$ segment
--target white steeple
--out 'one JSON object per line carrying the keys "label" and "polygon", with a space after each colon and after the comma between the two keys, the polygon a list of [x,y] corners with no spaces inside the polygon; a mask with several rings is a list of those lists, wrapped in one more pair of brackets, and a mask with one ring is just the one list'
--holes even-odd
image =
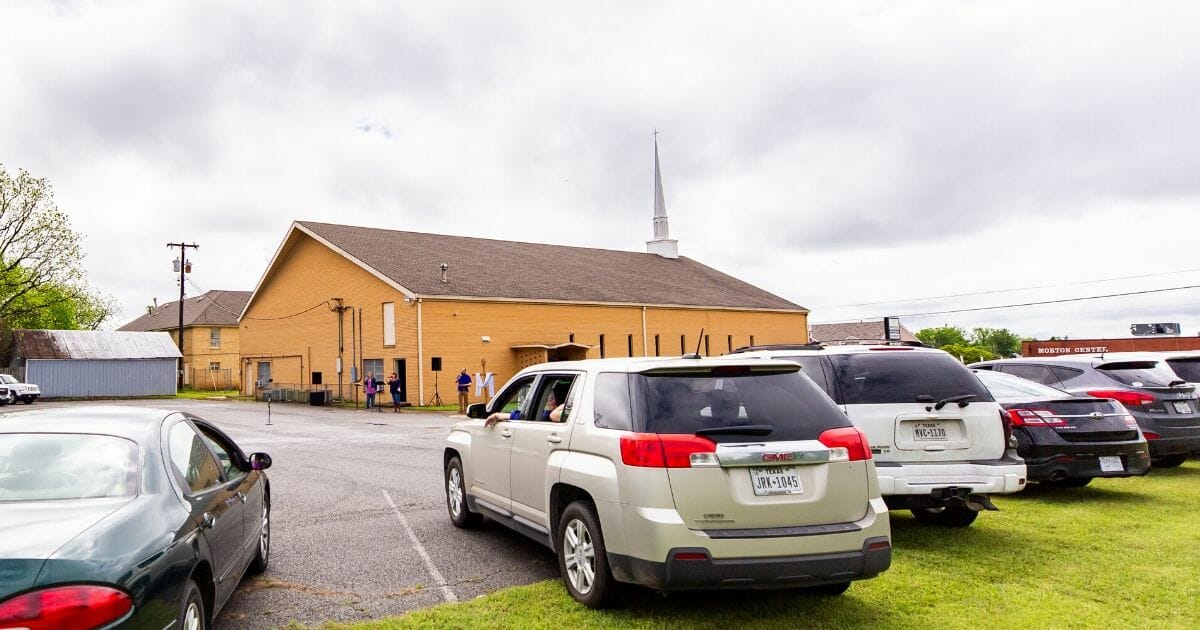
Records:
{"label": "white steeple", "polygon": [[657,142],[657,130],[654,134],[654,168],[655,174],[654,191],[655,199],[654,203],[653,226],[654,240],[647,241],[647,252],[656,254],[666,258],[679,258],[677,240],[669,238],[668,218],[665,205]]}

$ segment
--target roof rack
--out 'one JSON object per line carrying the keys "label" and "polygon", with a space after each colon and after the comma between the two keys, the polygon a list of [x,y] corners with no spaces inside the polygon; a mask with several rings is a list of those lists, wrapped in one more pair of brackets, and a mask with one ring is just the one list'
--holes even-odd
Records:
{"label": "roof rack", "polygon": [[730,354],[734,354],[748,352],[764,350],[820,350],[824,347],[818,343],[809,343],[807,344],[769,344],[744,346],[733,350]]}
{"label": "roof rack", "polygon": [[897,346],[920,347],[930,347],[920,341],[900,340],[872,339],[847,339],[845,340],[838,340],[822,341],[817,343],[825,346],[836,345],[882,345]]}

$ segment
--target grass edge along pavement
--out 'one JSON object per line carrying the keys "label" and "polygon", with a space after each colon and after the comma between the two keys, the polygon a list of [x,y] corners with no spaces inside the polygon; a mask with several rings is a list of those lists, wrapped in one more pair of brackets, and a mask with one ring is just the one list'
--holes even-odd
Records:
{"label": "grass edge along pavement", "polygon": [[893,563],[891,569],[875,579],[855,583],[844,596],[822,597],[791,591],[696,592],[661,595],[646,589],[632,589],[622,608],[593,612],[572,601],[559,580],[506,588],[465,602],[445,604],[382,620],[347,624],[323,624],[322,629],[375,630],[399,628],[581,628],[645,628],[814,627],[959,628],[1200,627],[1200,477],[1200,461],[1193,459],[1177,469],[1154,469],[1145,478],[1099,479],[1080,489],[1054,489],[1032,484],[1024,492],[994,499],[1002,511],[983,514],[970,528],[946,529],[918,524],[907,512],[893,512]]}

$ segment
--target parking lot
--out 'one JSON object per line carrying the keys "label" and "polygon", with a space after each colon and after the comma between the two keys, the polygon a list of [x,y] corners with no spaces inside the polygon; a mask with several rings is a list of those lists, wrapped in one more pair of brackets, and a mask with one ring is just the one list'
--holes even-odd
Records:
{"label": "parking lot", "polygon": [[[503,587],[557,577],[556,561],[549,550],[493,524],[474,532],[455,529],[447,518],[442,486],[441,453],[443,439],[455,419],[444,413],[358,411],[277,403],[269,408],[263,403],[181,400],[102,402],[185,410],[216,423],[247,451],[267,451],[275,461],[269,472],[272,492],[272,533],[270,566],[262,577],[246,579],[216,621],[219,628],[260,628],[282,626],[293,620],[312,626],[326,620],[345,621],[379,618],[448,601],[466,600]],[[35,407],[83,403],[38,403]]]}

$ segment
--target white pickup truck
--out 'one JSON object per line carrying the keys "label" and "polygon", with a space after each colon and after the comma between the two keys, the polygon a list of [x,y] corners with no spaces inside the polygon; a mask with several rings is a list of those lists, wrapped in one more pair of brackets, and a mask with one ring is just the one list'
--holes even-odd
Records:
{"label": "white pickup truck", "polygon": [[39,386],[35,384],[22,383],[12,375],[6,374],[0,374],[0,405],[15,404],[18,400],[23,403],[28,404],[32,404],[41,394]]}

